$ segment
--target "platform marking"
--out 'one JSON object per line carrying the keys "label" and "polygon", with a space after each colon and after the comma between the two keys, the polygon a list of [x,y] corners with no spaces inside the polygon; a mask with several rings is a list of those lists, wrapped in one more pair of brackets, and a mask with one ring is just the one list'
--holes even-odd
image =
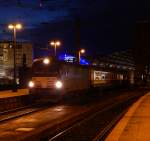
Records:
{"label": "platform marking", "polygon": [[17,128],[16,131],[22,131],[29,132],[35,129],[33,128]]}
{"label": "platform marking", "polygon": [[106,141],[119,141],[119,139],[124,130],[127,125],[129,121],[132,117],[142,101],[149,95],[150,95],[150,92],[148,93],[147,94],[143,96],[130,107],[128,111],[125,115],[118,123],[114,128],[112,131],[105,140]]}

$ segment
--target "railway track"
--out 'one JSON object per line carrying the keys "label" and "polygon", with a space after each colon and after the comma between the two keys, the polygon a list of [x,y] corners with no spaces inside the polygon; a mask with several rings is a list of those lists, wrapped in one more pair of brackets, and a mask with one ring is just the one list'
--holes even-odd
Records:
{"label": "railway track", "polygon": [[[140,91],[137,95],[136,91],[134,94],[129,92],[124,92],[126,93],[122,95],[119,91],[120,95],[116,93],[114,93],[113,97],[111,94],[106,96],[108,99],[100,97],[100,99],[93,101],[93,100],[89,102],[90,96],[87,100],[86,104],[84,103],[86,102],[75,105],[70,105],[70,107],[78,106],[82,108],[83,104],[85,104],[84,107],[88,107],[83,111],[85,112],[78,112],[81,114],[74,115],[69,117],[69,118],[64,118],[64,120],[59,118],[55,121],[53,121],[49,120],[48,125],[42,129],[37,128],[36,130],[29,135],[23,137],[23,140],[28,140],[32,138],[33,141],[35,140],[38,141],[44,140],[53,141],[65,140],[66,141],[70,140],[74,141],[83,140],[89,141],[94,140],[94,141],[103,139],[118,120],[124,113],[131,103],[135,101],[138,97],[142,96],[145,92],[144,91],[142,95]],[[24,109],[18,111],[18,113],[14,114],[10,113],[10,115],[6,116],[4,114],[4,118],[0,117],[0,123],[29,114],[31,114],[38,111],[43,110],[42,112],[44,113],[46,108],[46,111],[52,111],[47,113],[49,113],[58,114],[62,112],[55,112],[55,110],[53,110],[60,106],[58,105],[60,104],[54,105],[50,103],[45,105],[45,102],[43,106],[42,106],[38,104]],[[62,113],[67,110],[63,109]],[[16,126],[15,124],[15,128],[16,130]],[[53,124],[53,126],[50,125]],[[67,107],[67,102],[66,105]],[[91,130],[86,130],[89,129]]]}
{"label": "railway track", "polygon": [[87,118],[77,122],[66,129],[58,133],[54,136],[47,139],[49,141],[71,141],[69,140],[76,141],[82,140],[91,141],[103,141],[112,128],[126,112],[129,106],[137,99],[142,95],[137,95],[135,96],[131,96],[131,97],[126,99],[126,100],[115,103],[101,110],[96,112],[89,116]]}
{"label": "railway track", "polygon": [[[30,114],[32,114],[34,112],[38,112],[36,111],[42,110],[51,106],[55,104],[53,102],[53,104],[50,102],[48,102],[44,103],[43,101],[47,100],[46,101],[48,100],[46,99],[43,100],[42,98],[42,103],[39,99],[36,103],[35,103],[31,105],[29,105],[22,107],[14,109],[1,112],[0,113],[0,123],[3,122],[5,122],[9,120],[23,116]],[[74,97],[72,103],[77,100],[77,101],[81,98],[74,99]],[[96,98],[100,98],[101,97],[100,95]],[[88,100],[89,98],[91,99],[88,95]],[[81,97],[83,98],[82,100],[85,98]]]}
{"label": "railway track", "polygon": [[17,108],[15,109],[2,112],[0,112],[0,123],[5,122],[7,122],[9,120],[21,117],[21,116],[25,116],[26,115],[31,114],[38,111],[43,110],[53,105],[52,104],[51,102],[43,103],[37,102],[39,103],[35,103],[31,105],[26,106],[19,108]]}

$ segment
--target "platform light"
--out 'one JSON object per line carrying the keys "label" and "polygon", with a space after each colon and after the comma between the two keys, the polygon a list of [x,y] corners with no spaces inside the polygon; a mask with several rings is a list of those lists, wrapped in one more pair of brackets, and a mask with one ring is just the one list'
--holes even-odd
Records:
{"label": "platform light", "polygon": [[78,59],[80,65],[81,54],[85,53],[85,49],[80,49],[78,53]]}
{"label": "platform light", "polygon": [[85,53],[85,49],[81,49],[80,51],[81,53]]}
{"label": "platform light", "polygon": [[28,85],[31,89],[32,88],[34,87],[34,82],[33,81],[29,81]]}
{"label": "platform light", "polygon": [[14,27],[15,26],[11,24],[9,25],[8,26],[9,29],[13,29]]}
{"label": "platform light", "polygon": [[50,63],[50,60],[47,58],[46,57],[43,61],[43,63],[47,65],[48,64]]}
{"label": "platform light", "polygon": [[14,30],[18,29],[22,29],[22,24],[18,23],[19,24],[9,24],[8,27],[10,29],[16,29]]}
{"label": "platform light", "polygon": [[16,24],[16,29],[22,29],[22,24]]}
{"label": "platform light", "polygon": [[14,68],[13,73],[14,73],[13,80],[13,87],[12,91],[15,92],[17,92],[17,87],[16,76],[17,78],[16,73],[16,34],[18,29],[19,31],[22,27],[22,24],[18,23],[16,24],[10,24],[8,25],[8,29],[13,30],[13,40],[14,44],[12,45],[14,45],[13,52],[14,54],[13,59],[14,63],[14,67],[13,70]]}
{"label": "platform light", "polygon": [[57,47],[61,45],[61,42],[59,41],[54,41],[56,40],[50,42],[51,47],[52,46],[54,46],[54,50],[55,56],[56,58],[56,51]]}
{"label": "platform light", "polygon": [[56,88],[60,89],[61,87],[62,89],[62,85],[63,85],[61,81],[57,81],[55,84]]}

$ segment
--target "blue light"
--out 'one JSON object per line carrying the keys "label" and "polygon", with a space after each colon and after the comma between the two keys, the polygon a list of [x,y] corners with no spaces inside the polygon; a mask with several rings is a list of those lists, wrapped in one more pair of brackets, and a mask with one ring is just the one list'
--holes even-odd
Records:
{"label": "blue light", "polygon": [[72,64],[75,60],[75,57],[71,55],[63,54],[59,56],[59,60],[62,60],[68,62],[72,62]]}
{"label": "blue light", "polygon": [[[76,60],[77,60],[75,56],[67,54],[63,54],[59,56],[59,60],[62,60],[68,62],[74,63],[75,61]],[[83,65],[89,65],[90,64],[89,61],[88,61],[82,57],[80,59],[80,64]]]}
{"label": "blue light", "polygon": [[87,59],[81,58],[80,59],[80,64],[83,65],[89,65],[89,61],[85,60]]}

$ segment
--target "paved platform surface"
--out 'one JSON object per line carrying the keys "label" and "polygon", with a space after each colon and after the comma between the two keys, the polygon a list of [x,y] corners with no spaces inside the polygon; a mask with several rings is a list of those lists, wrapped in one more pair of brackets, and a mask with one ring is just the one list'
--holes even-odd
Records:
{"label": "paved platform surface", "polygon": [[150,141],[150,92],[148,93],[142,97],[136,102],[132,105],[128,111],[124,116],[118,123],[114,128],[110,134],[109,134],[105,140],[106,141]]}
{"label": "paved platform surface", "polygon": [[18,91],[16,92],[12,92],[12,90],[10,90],[0,91],[0,99],[5,98],[16,97],[17,96],[28,95],[29,94],[28,89],[18,89]]}

